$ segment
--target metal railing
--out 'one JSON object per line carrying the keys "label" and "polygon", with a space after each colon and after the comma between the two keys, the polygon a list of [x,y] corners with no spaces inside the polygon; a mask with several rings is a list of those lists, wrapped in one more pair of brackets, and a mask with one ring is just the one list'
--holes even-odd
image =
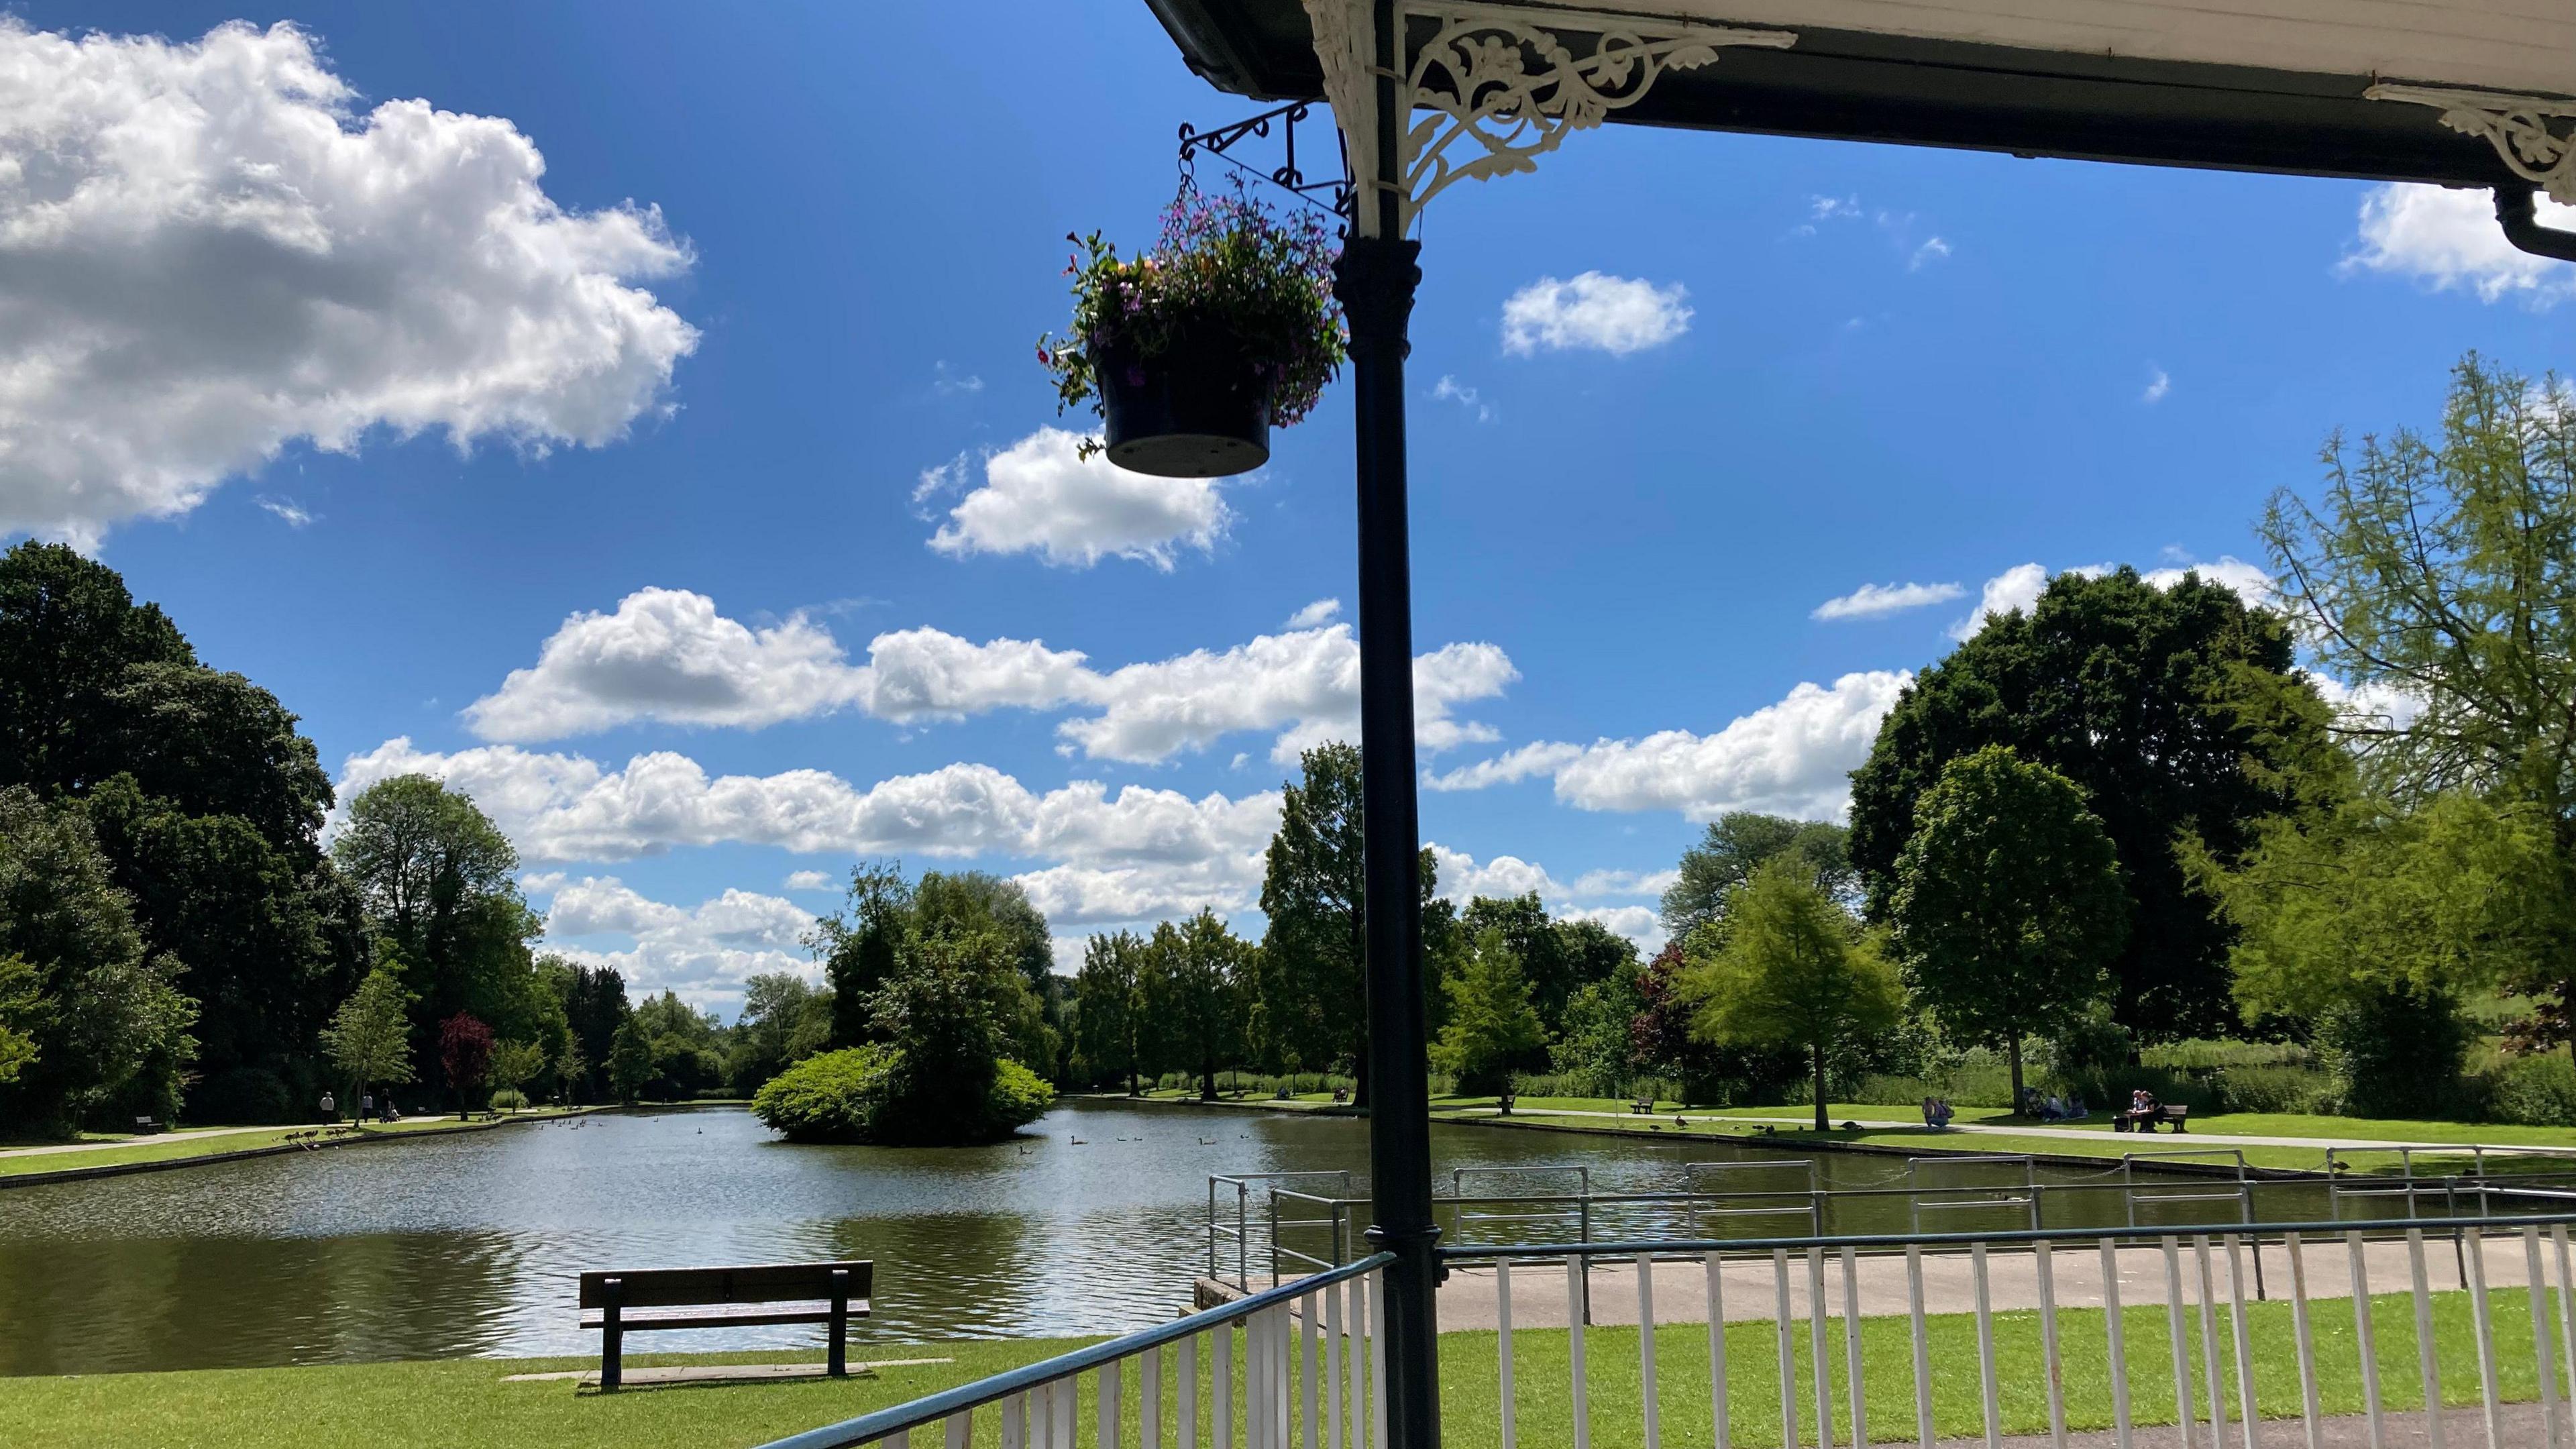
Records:
{"label": "metal railing", "polygon": [[[1642,1444],[1661,1449],[1658,1327],[1704,1321],[1710,1421],[1691,1425],[1685,1440],[1728,1449],[1745,1390],[1760,1397],[1739,1414],[1787,1446],[1886,1443],[1887,1413],[1871,1431],[1871,1393],[1910,1389],[1914,1437],[1925,1447],[1960,1434],[2002,1443],[2005,1389],[2045,1391],[2045,1433],[2060,1446],[2069,1434],[2067,1315],[2099,1316],[2083,1342],[2102,1345],[2107,1407],[2115,1444],[2132,1449],[2147,1424],[2175,1423],[2183,1445],[2225,1445],[2233,1432],[2258,1449],[2265,1421],[2297,1416],[2307,1445],[2320,1446],[2327,1412],[2318,1366],[2321,1336],[2312,1314],[2317,1300],[2349,1295],[2367,1443],[2388,1444],[2395,1416],[2381,1383],[2371,1271],[2402,1268],[2409,1289],[2427,1443],[2444,1444],[2444,1350],[2427,1269],[2426,1238],[2453,1231],[2475,1246],[2467,1255],[2468,1343],[2450,1342],[2476,1359],[2479,1414],[2489,1449],[2561,1449],[2576,1439],[2565,1405],[2576,1402],[2576,1272],[2570,1272],[2569,1214],[2282,1224],[2241,1231],[2130,1227],[1441,1249],[1450,1268],[1491,1270],[1500,1449],[1516,1449],[1515,1336],[1515,1270],[1564,1271],[1566,1305],[1600,1262],[1633,1270],[1633,1329],[1598,1328],[1564,1307],[1543,1327],[1565,1331],[1573,1445],[1591,1443],[1589,1342],[1606,1337],[1634,1355]],[[2137,1412],[2122,1293],[2124,1257],[2161,1270],[2139,1296],[2163,1301],[2173,1418]],[[2539,1424],[2506,1412],[2489,1257],[2519,1264],[2527,1298]],[[2269,1238],[2289,1265],[2289,1325],[2252,1318],[2245,1250]],[[1863,1298],[1886,1304],[1901,1273],[1909,1355],[1865,1350]],[[1773,1342],[1775,1365],[1760,1386],[1730,1380],[1729,1321]],[[2035,1308],[2038,1365],[1999,1368],[1998,1319]],[[1973,1333],[1976,1375],[1933,1373],[1934,1344]],[[1926,1263],[1948,1265],[1939,1293],[1965,1307],[1933,1308]],[[2340,1271],[2311,1257],[2341,1242]],[[1459,1394],[1461,1373],[1444,1374],[1444,1404]],[[1658,1294],[1684,1311],[1658,1316]]]}
{"label": "metal railing", "polygon": [[[1212,1279],[1221,1277],[1220,1243],[1232,1241],[1236,1265],[1235,1287],[1249,1289],[1249,1267],[1253,1257],[1250,1195],[1255,1184],[1311,1180],[1338,1183],[1343,1201],[1350,1201],[1351,1181],[1348,1170],[1304,1170],[1211,1175],[1208,1179],[1208,1199],[1205,1225],[1207,1273]],[[1232,1188],[1234,1215],[1231,1224],[1224,1221],[1221,1209],[1221,1192],[1225,1188]],[[1275,1207],[1270,1210],[1270,1217],[1275,1219]]]}
{"label": "metal railing", "polygon": [[[875,1443],[909,1449],[913,1431],[938,1425],[947,1449],[969,1449],[977,1410],[996,1408],[1002,1449],[1076,1449],[1083,1378],[1092,1380],[1093,1445],[1106,1449],[1130,1442],[1152,1449],[1165,1445],[1293,1449],[1292,1422],[1307,1433],[1308,1449],[1383,1449],[1385,1433],[1383,1341],[1377,1332],[1385,1266],[1394,1256],[1382,1253],[1153,1328],[774,1442],[763,1449],[835,1449]],[[1165,1350],[1176,1346],[1172,1420],[1163,1419]],[[1134,1437],[1129,1437],[1124,1368],[1132,1362],[1138,1370]],[[1240,1382],[1234,1361],[1238,1324],[1243,1330]]]}

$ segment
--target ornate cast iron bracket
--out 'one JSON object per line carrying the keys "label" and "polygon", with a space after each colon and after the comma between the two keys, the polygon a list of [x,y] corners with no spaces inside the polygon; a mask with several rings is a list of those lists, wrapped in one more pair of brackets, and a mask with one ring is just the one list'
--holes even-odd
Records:
{"label": "ornate cast iron bracket", "polygon": [[2442,125],[2461,133],[2486,139],[2512,171],[2563,204],[2576,205],[2576,101],[2478,91],[2378,83],[2364,92],[2365,98],[2440,107]]}
{"label": "ornate cast iron bracket", "polygon": [[[1568,133],[1598,126],[1614,111],[1636,104],[1665,73],[1713,64],[1726,47],[1787,48],[1797,41],[1792,32],[1672,24],[1600,13],[1467,4],[1394,4],[1393,25],[1401,46],[1419,19],[1436,27],[1401,75],[1374,57],[1372,0],[1305,0],[1331,104],[1363,195],[1396,194],[1402,231],[1409,231],[1427,200],[1460,179],[1484,179],[1534,170],[1537,157],[1556,150]],[[1435,112],[1404,130],[1394,176],[1378,176],[1374,158],[1377,80],[1394,78],[1410,109]],[[1361,235],[1377,234],[1376,208],[1363,205],[1354,220]],[[1580,55],[1559,33],[1591,36],[1592,46]]]}
{"label": "ornate cast iron bracket", "polygon": [[[1348,223],[1355,212],[1355,189],[1348,173],[1347,160],[1337,153],[1335,174],[1325,179],[1310,179],[1299,166],[1296,125],[1309,119],[1312,103],[1299,101],[1278,107],[1243,120],[1197,132],[1185,123],[1179,130],[1179,160],[1186,166],[1202,151],[1244,172],[1257,175],[1309,203],[1324,207]],[[1265,172],[1230,153],[1245,138],[1269,138],[1276,122],[1285,152],[1283,164]]]}

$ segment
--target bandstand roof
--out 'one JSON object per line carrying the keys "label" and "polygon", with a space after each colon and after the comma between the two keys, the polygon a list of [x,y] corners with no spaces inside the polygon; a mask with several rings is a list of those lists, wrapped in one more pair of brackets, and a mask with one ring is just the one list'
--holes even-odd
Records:
{"label": "bandstand roof", "polygon": [[[2486,142],[2444,124],[2446,101],[2404,91],[2479,93],[2497,109],[2531,98],[2563,102],[2559,115],[2576,114],[2576,0],[1622,0],[1614,11],[1586,5],[1453,4],[1403,0],[1408,56],[1453,15],[1524,16],[1579,51],[1594,41],[1584,28],[1647,22],[1747,27],[1795,34],[1783,48],[1729,48],[1719,63],[1671,73],[1610,121],[1684,128],[1961,147],[2025,155],[2481,186],[2534,186]],[[1273,101],[1322,99],[1323,77],[1303,0],[1148,0],[1193,69],[1221,90]]]}

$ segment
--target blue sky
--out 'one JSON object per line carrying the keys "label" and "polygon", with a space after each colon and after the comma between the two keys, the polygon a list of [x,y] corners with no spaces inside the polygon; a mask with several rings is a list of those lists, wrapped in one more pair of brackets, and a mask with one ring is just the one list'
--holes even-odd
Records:
{"label": "blue sky", "polygon": [[[1311,605],[1352,598],[1349,402],[1337,390],[1258,475],[1201,490],[1119,479],[1071,461],[1031,342],[1063,319],[1067,231],[1144,241],[1175,184],[1173,128],[1253,110],[1191,78],[1142,3],[1001,5],[960,31],[933,5],[233,8],[24,4],[0,98],[0,205],[15,266],[0,270],[0,534],[74,538],[170,609],[206,658],[277,691],[347,784],[419,767],[471,790],[518,839],[553,941],[725,1010],[743,974],[801,962],[795,935],[857,857],[1023,874],[1064,938],[1214,903],[1257,930],[1258,858],[1295,745],[1349,730],[1347,617]],[[2563,364],[2575,269],[2506,251],[2476,195],[1614,127],[1577,137],[1530,176],[1453,188],[1429,206],[1412,368],[1416,631],[1426,703],[1424,824],[1457,887],[1527,888],[1650,940],[1651,881],[1721,808],[1830,814],[1886,700],[1979,607],[2067,567],[2258,561],[2247,526],[2272,488],[2311,485],[2325,435],[2434,422],[2447,366],[2472,347],[2534,372]],[[1918,585],[1910,608],[1818,610],[1867,586]]]}

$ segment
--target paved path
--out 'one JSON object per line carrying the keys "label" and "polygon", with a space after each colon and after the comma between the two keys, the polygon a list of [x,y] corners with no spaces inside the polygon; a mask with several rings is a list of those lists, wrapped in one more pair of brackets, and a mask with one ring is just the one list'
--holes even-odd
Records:
{"label": "paved path", "polygon": [[[2149,1134],[2171,1143],[2226,1147],[2249,1146],[2359,1149],[2438,1146],[2463,1150],[2479,1144],[2492,1151],[2551,1151],[2576,1153],[2576,1148],[2536,1149],[2524,1144],[2421,1143],[2394,1139],[2240,1135],[2193,1132],[2185,1134]],[[2054,1138],[2087,1143],[2106,1151],[2139,1142],[2140,1138],[2099,1129],[1954,1122],[1948,1134]],[[1788,1130],[1806,1130],[1808,1124],[1797,1119],[1686,1111],[1674,1115],[1689,1123],[1740,1123],[1768,1125]],[[1622,1121],[1643,1119],[1643,1114],[1581,1109],[1517,1107],[1513,1116],[1596,1118]],[[1921,1130],[1920,1119],[1845,1119],[1870,1130]],[[1443,1117],[1465,1117],[1464,1113],[1442,1113]],[[1659,1112],[1652,1120],[1664,1120]]]}
{"label": "paved path", "polygon": [[293,1124],[284,1127],[273,1125],[199,1129],[181,1132],[168,1132],[111,1140],[0,1149],[0,1157],[21,1157],[86,1152],[174,1143],[184,1143],[236,1135],[290,1130]]}

